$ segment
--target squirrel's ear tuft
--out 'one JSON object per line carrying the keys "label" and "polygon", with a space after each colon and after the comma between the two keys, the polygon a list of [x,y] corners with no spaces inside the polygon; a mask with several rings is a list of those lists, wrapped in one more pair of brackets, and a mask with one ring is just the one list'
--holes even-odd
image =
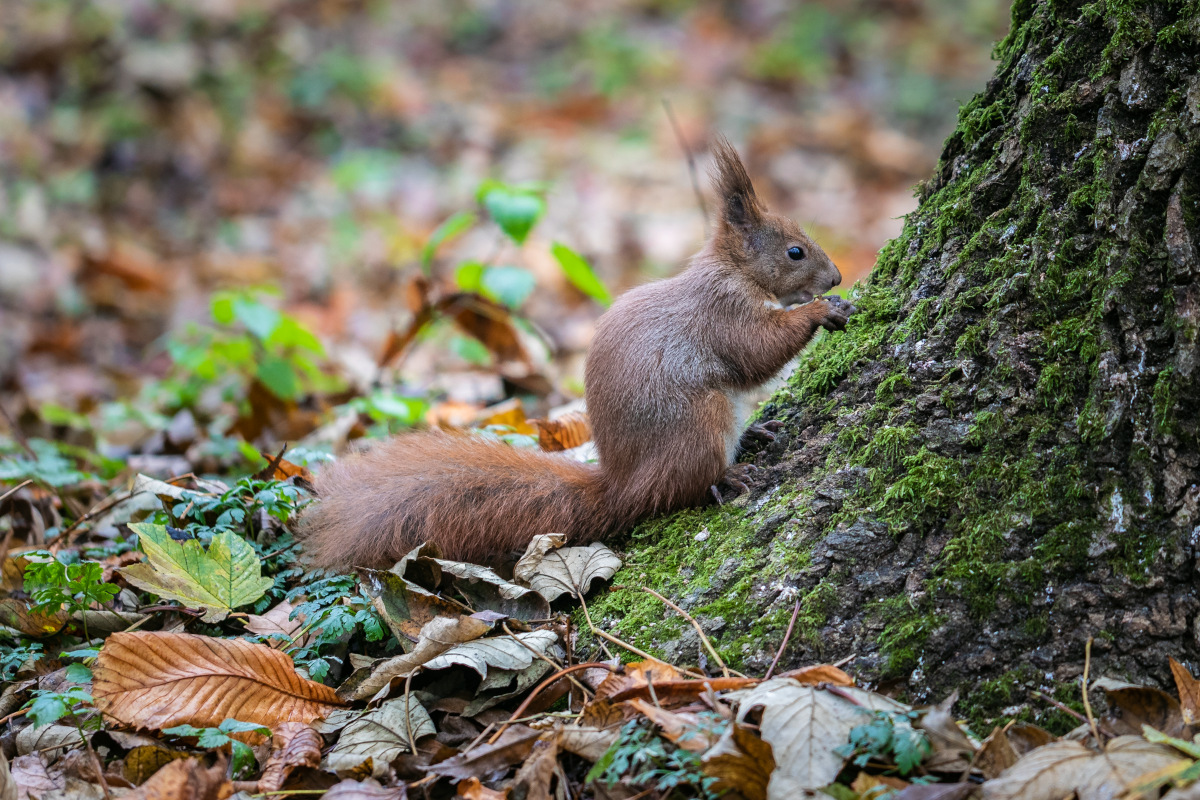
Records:
{"label": "squirrel's ear tuft", "polygon": [[714,158],[711,176],[720,206],[721,219],[734,228],[747,229],[760,220],[762,210],[747,172],[735,149],[723,135],[717,134],[712,146]]}

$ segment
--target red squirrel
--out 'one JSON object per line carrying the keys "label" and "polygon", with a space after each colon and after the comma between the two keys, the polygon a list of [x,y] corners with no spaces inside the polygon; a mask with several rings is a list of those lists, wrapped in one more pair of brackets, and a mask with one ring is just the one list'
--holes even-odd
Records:
{"label": "red squirrel", "polygon": [[[521,449],[479,437],[435,431],[403,434],[323,468],[315,483],[319,501],[303,514],[298,531],[310,564],[339,570],[360,566],[387,568],[420,543],[434,542],[445,558],[493,564],[522,550],[537,533],[562,532],[570,543],[587,543],[623,531],[643,517],[709,502],[722,478],[744,489],[732,468],[742,439],[739,431],[748,395],[774,376],[811,341],[818,328],[842,330],[854,308],[839,297],[819,297],[842,281],[840,273],[827,255],[794,221],[769,212],[762,204],[736,151],[723,137],[716,138],[712,179],[719,204],[714,233],[681,274],[625,292],[600,319],[585,365],[585,396],[600,463],[582,463],[563,455]],[[771,439],[779,423],[748,428],[746,436]]]}

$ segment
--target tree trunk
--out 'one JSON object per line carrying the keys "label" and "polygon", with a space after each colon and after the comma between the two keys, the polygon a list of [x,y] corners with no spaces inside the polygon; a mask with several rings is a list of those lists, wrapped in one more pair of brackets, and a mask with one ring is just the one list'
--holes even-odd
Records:
{"label": "tree trunk", "polygon": [[850,669],[864,679],[892,683],[914,700],[935,699],[961,687],[971,718],[981,723],[1004,712],[1046,720],[1029,688],[1077,700],[1086,639],[1094,636],[1092,673],[1169,682],[1168,655],[1200,668],[1200,601],[1197,597],[1200,538],[1200,284],[1200,2],[1016,0],[1011,33],[997,48],[998,68],[987,88],[968,103],[899,238],[887,245],[855,304],[862,310],[846,332],[820,340],[762,415],[787,421],[786,433],[757,459],[763,480],[735,506],[683,513],[648,523],[634,533],[620,588],[597,603],[591,617],[623,637],[682,660],[697,660],[696,639],[675,615],[638,587],[648,584],[681,602],[744,671],[761,673],[779,646],[797,600],[801,609],[780,668],[855,655]]}

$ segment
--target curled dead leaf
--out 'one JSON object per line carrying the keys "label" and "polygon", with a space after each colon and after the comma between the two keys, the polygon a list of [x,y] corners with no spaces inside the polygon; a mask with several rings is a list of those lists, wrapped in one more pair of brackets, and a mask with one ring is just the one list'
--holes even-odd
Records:
{"label": "curled dead leaf", "polygon": [[172,761],[160,769],[136,790],[123,796],[132,800],[223,800],[233,794],[232,784],[226,777],[227,766],[223,757],[210,767],[206,767],[200,759],[191,758]]}
{"label": "curled dead leaf", "polygon": [[587,412],[581,411],[572,411],[556,419],[541,419],[529,420],[529,424],[537,430],[539,447],[544,451],[557,452],[581,446],[592,439],[592,430]]}
{"label": "curled dead leaf", "polygon": [[259,782],[259,792],[272,792],[281,790],[289,776],[296,770],[302,768],[317,768],[321,760],[321,750],[324,743],[321,735],[310,726],[295,722],[280,724],[273,732],[273,743],[274,750],[263,769]]}

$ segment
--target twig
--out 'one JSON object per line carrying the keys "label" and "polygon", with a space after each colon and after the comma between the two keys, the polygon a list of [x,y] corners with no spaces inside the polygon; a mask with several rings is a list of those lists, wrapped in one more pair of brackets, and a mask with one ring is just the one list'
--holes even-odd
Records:
{"label": "twig", "polygon": [[32,709],[28,708],[24,708],[15,712],[11,713],[0,719],[0,725],[2,725],[10,720],[27,714]]}
{"label": "twig", "polygon": [[1085,663],[1082,678],[1082,698],[1088,723],[1098,746],[1103,747],[1103,743],[1101,739],[1096,721],[1092,712],[1088,695],[1089,687],[1088,688],[1091,656],[1091,650],[1093,639],[1090,635],[1086,641],[1085,650]]}
{"label": "twig", "polygon": [[90,741],[83,732],[82,725],[74,711],[71,711],[71,717],[89,755],[95,770],[106,800],[111,800],[111,792],[103,771],[103,767]]}
{"label": "twig", "polygon": [[417,748],[411,725],[410,709],[411,687],[411,683],[413,671],[410,671],[405,681],[405,727],[411,751],[415,757],[417,753]]}
{"label": "twig", "polygon": [[856,654],[852,654],[848,656],[831,665],[839,668],[849,663],[854,660],[857,656]]}
{"label": "twig", "polygon": [[[509,628],[506,621],[501,621],[501,626],[504,631],[520,645],[530,652],[537,658],[547,663],[556,670],[563,667],[544,654],[539,652],[516,636]],[[568,680],[578,688],[585,694],[585,699],[590,692],[572,676],[568,676]]]}
{"label": "twig", "polygon": [[1067,714],[1083,724],[1088,724],[1089,720],[1085,716],[1080,714],[1054,698],[1048,696],[1037,690],[1032,690],[1031,695],[1050,704],[1062,712]]}
{"label": "twig", "polygon": [[134,496],[131,491],[119,497],[114,495],[103,500],[64,529],[57,540],[66,543],[69,535],[77,528],[85,522],[127,500]]}
{"label": "twig", "polygon": [[606,669],[612,672],[618,672],[621,668],[614,667],[604,662],[588,662],[564,668],[558,671],[539,683],[511,715],[508,721],[504,722],[488,740],[488,744],[494,744],[506,729],[515,721],[521,718],[525,711],[542,690],[561,679],[564,675],[589,668],[597,668]]}
{"label": "twig", "polygon": [[2,495],[0,495],[0,504],[9,497],[21,489],[33,483],[33,479],[26,479],[18,485],[7,491]]}
{"label": "twig", "polygon": [[662,708],[654,688],[653,679],[653,670],[647,670],[646,672],[647,686],[648,692],[655,707],[661,710]]}
{"label": "twig", "polygon": [[38,460],[37,454],[33,450],[28,441],[6,409],[0,403],[0,412],[7,422],[14,439],[17,443],[34,461]]}
{"label": "twig", "polygon": [[763,681],[770,679],[791,637],[801,606],[801,600],[798,598],[795,603],[794,609],[792,614],[783,639],[771,664],[764,676]]}
{"label": "twig", "polygon": [[[724,677],[729,678],[731,672],[695,618],[677,605],[657,592],[647,587],[642,587],[643,591],[647,592],[659,599],[686,619],[696,631],[701,641],[720,667]],[[735,673],[742,677],[747,677],[739,673]]]}
{"label": "twig", "polygon": [[705,239],[708,237],[709,218],[703,194],[699,183],[695,161],[676,119],[670,102],[664,96],[662,103],[671,126],[685,157],[692,186],[702,215]]}

